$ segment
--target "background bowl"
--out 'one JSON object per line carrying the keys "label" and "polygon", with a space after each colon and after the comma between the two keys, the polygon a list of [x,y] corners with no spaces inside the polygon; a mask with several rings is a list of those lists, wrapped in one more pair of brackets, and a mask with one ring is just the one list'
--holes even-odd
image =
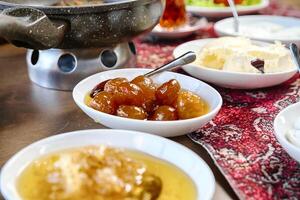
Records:
{"label": "background bowl", "polygon": [[25,167],[34,160],[44,155],[61,150],[71,148],[92,145],[98,145],[102,144],[122,148],[128,148],[146,153],[175,165],[189,176],[195,184],[198,194],[197,200],[209,200],[212,198],[215,188],[215,179],[208,165],[197,155],[186,147],[164,138],[148,134],[130,131],[118,130],[110,130],[103,129],[99,130],[92,130],[76,131],[46,138],[30,145],[19,152],[6,163],[2,169],[0,179],[1,192],[7,200],[21,200],[15,186],[17,178]]}
{"label": "background bowl", "polygon": [[[300,20],[299,18],[289,17],[280,16],[262,15],[251,15],[247,16],[240,16],[239,18],[240,24],[244,26],[251,25],[255,25],[259,23],[272,23],[280,25],[287,28],[296,27],[300,27]],[[220,36],[244,36],[243,34],[239,33],[234,33],[233,28],[234,19],[232,17],[230,18],[224,19],[217,22],[214,26],[215,32]],[[286,45],[288,45],[291,43],[295,43],[300,46],[300,37],[299,37],[295,39],[291,39],[288,37],[280,37],[274,38],[276,37],[262,36],[261,34],[257,34],[254,36],[247,36],[248,38],[260,41],[272,43],[275,41],[279,41]]]}
{"label": "background bowl", "polygon": [[294,145],[287,140],[286,134],[288,130],[292,128],[294,123],[296,119],[300,117],[300,101],[299,103],[293,104],[289,106],[280,112],[276,117],[274,121],[274,128],[276,137],[279,142],[289,155],[293,158],[300,163],[300,148]]}
{"label": "background bowl", "polygon": [[[194,63],[189,64],[182,67],[186,72],[193,76],[205,81],[212,83],[221,87],[236,89],[254,89],[268,87],[277,85],[282,83],[286,81],[292,77],[297,73],[297,67],[294,69],[283,72],[274,73],[258,74],[252,73],[232,72],[219,70],[200,66],[194,62]],[[188,42],[180,45],[175,49],[173,53],[174,57],[178,57],[183,54],[189,51],[199,52],[205,45],[216,39],[201,39]],[[256,42],[261,45],[268,45],[268,43]]]}
{"label": "background bowl", "polygon": [[73,98],[77,105],[89,116],[97,122],[111,128],[131,130],[141,131],[163,136],[166,137],[170,137],[187,134],[187,133],[192,132],[200,128],[210,121],[218,112],[222,104],[222,99],[219,93],[215,89],[203,82],[188,76],[171,72],[163,72],[152,77],[154,83],[161,84],[171,79],[175,79],[180,83],[182,88],[193,92],[208,102],[210,106],[210,111],[208,114],[198,117],[184,120],[168,121],[153,121],[130,119],[107,114],[96,110],[86,105],[84,101],[85,96],[92,90],[94,86],[101,82],[112,78],[125,77],[131,80],[136,77],[150,71],[149,69],[119,69],[99,73],[91,76],[85,79],[76,85],[73,91]]}
{"label": "background bowl", "polygon": [[[213,17],[217,18],[226,17],[232,16],[232,12],[230,8],[231,7],[209,7],[188,5],[186,9],[187,9],[188,12],[198,15],[206,17]],[[261,10],[269,6],[269,0],[261,0],[261,3],[255,5],[245,6],[237,6],[237,10],[239,15],[249,14],[252,13],[256,13]]]}

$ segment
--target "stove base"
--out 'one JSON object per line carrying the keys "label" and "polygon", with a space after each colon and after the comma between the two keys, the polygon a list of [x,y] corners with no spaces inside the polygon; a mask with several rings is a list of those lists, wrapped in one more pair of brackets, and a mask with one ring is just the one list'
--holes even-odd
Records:
{"label": "stove base", "polygon": [[123,68],[134,67],[136,63],[135,47],[133,43],[121,43],[114,48],[92,49],[76,49],[71,50],[53,49],[41,51],[35,50],[28,50],[26,59],[27,61],[28,70],[30,79],[35,83],[43,87],[60,90],[72,90],[77,83],[83,79],[93,74],[103,71]]}

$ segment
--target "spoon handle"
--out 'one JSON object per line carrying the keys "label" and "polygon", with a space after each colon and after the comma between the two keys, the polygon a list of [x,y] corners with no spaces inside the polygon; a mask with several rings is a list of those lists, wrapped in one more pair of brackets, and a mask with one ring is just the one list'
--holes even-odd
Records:
{"label": "spoon handle", "polygon": [[196,60],[196,56],[195,52],[190,51],[186,53],[170,62],[164,65],[149,72],[144,75],[144,76],[149,77],[153,75],[161,72],[166,70],[170,70],[171,69],[179,66],[188,64]]}
{"label": "spoon handle", "polygon": [[289,45],[289,48],[292,55],[293,60],[295,64],[298,68],[299,73],[300,71],[300,62],[299,49],[296,44],[292,43]]}
{"label": "spoon handle", "polygon": [[234,29],[235,33],[238,33],[239,31],[239,18],[237,10],[235,4],[233,0],[227,0],[229,5],[231,9],[232,14],[233,12],[234,22]]}

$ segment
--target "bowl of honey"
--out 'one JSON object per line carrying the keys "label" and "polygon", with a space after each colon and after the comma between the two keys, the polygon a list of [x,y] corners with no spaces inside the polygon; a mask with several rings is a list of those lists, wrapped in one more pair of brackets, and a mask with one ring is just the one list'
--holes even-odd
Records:
{"label": "bowl of honey", "polygon": [[196,154],[187,148],[168,139],[153,135],[135,131],[104,129],[84,130],[64,133],[46,138],[29,145],[14,155],[3,167],[0,174],[0,189],[5,199],[10,200],[83,200],[93,200],[97,199],[114,200],[126,200],[130,199],[141,200],[147,199],[152,200],[211,200],[214,193],[215,187],[215,180],[212,172],[207,164]]}
{"label": "bowl of honey", "polygon": [[182,74],[171,72],[163,72],[150,78],[142,76],[151,70],[148,69],[121,69],[98,73],[87,78],[78,83],[73,90],[73,98],[76,104],[90,117],[96,122],[110,128],[142,131],[166,137],[172,137],[186,134],[197,130],[202,127],[215,117],[220,109],[222,104],[222,99],[220,95],[214,88],[199,80]]}

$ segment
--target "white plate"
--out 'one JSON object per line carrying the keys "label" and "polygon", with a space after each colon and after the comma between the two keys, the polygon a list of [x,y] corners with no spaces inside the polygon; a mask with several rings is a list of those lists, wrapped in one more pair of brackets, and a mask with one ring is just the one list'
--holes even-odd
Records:
{"label": "white plate", "polygon": [[289,142],[286,136],[288,130],[292,128],[295,121],[297,119],[300,117],[300,101],[299,103],[293,104],[289,106],[280,112],[276,117],[274,121],[274,128],[276,137],[279,142],[282,146],[287,152],[290,156],[300,163],[300,148],[296,146]]}
{"label": "white plate", "polygon": [[[268,36],[263,36],[263,35],[258,33],[258,34],[254,36],[244,35],[242,33],[238,34],[233,31],[233,18],[228,18],[217,22],[214,26],[215,32],[220,36],[246,36],[251,39],[267,42],[272,43],[275,41],[279,41],[287,45],[293,42],[299,45],[300,45],[300,37],[296,37],[292,39],[288,37],[275,37],[274,35],[270,37]],[[242,16],[239,18],[241,26],[252,26],[256,24],[262,23],[266,23],[279,24],[277,25],[283,26],[287,28],[296,27],[300,27],[300,19],[298,18],[280,16],[258,15],[251,15],[247,16]]]}
{"label": "white plate", "polygon": [[96,110],[86,105],[83,98],[99,83],[105,80],[120,77],[124,77],[130,80],[151,70],[147,69],[120,69],[118,70],[113,70],[99,73],[91,76],[78,83],[73,90],[73,98],[77,105],[89,116],[97,122],[111,128],[131,130],[146,132],[166,137],[172,137],[186,134],[194,131],[200,128],[209,122],[218,112],[222,104],[222,99],[219,93],[215,89],[203,82],[188,76],[171,72],[163,72],[152,77],[153,81],[158,84],[161,84],[172,79],[176,79],[180,84],[182,88],[194,92],[209,103],[211,109],[209,113],[205,115],[191,119],[171,121],[155,121],[139,120],[120,117],[104,113]]}
{"label": "white plate", "polygon": [[199,31],[203,30],[208,24],[208,20],[207,22],[206,18],[199,18],[193,17],[193,20],[197,20],[192,22],[194,23],[189,23],[181,27],[173,29],[172,30],[161,27],[159,24],[152,30],[151,35],[155,36],[159,38],[168,39],[172,39],[183,38],[188,36]]}
{"label": "white plate", "polygon": [[71,148],[92,145],[108,145],[121,148],[127,148],[143,152],[171,163],[175,165],[189,176],[195,184],[198,194],[197,200],[209,200],[212,198],[215,188],[215,179],[208,165],[196,154],[187,148],[170,140],[160,137],[144,133],[131,131],[119,130],[104,130],[90,130],[76,131],[58,135],[47,138],[34,143],[25,148],[12,157],[4,166],[2,169],[0,179],[1,192],[7,200],[21,200],[21,199],[15,187],[17,178],[27,165],[31,163],[34,160],[44,155],[61,150]]}
{"label": "white plate", "polygon": [[[213,69],[201,66],[193,63],[181,67],[191,75],[200,79],[214,84],[223,87],[227,88],[240,89],[252,89],[268,87],[280,84],[286,81],[292,77],[297,73],[297,68],[286,72],[273,73],[259,74],[249,73],[231,72]],[[185,43],[180,45],[175,49],[173,53],[174,57],[178,57],[184,53],[191,51],[198,52],[208,43],[215,39],[199,39],[201,40],[196,40]],[[257,42],[263,45],[267,45],[267,43]]]}
{"label": "white plate", "polygon": [[[232,13],[230,7],[212,7],[192,6],[187,6],[186,8],[188,12],[190,12],[201,16],[208,17],[218,17],[216,18],[232,16]],[[237,6],[237,10],[240,15],[248,14],[257,12],[269,6],[269,0],[262,0],[261,3],[257,4],[258,5],[244,6]]]}

